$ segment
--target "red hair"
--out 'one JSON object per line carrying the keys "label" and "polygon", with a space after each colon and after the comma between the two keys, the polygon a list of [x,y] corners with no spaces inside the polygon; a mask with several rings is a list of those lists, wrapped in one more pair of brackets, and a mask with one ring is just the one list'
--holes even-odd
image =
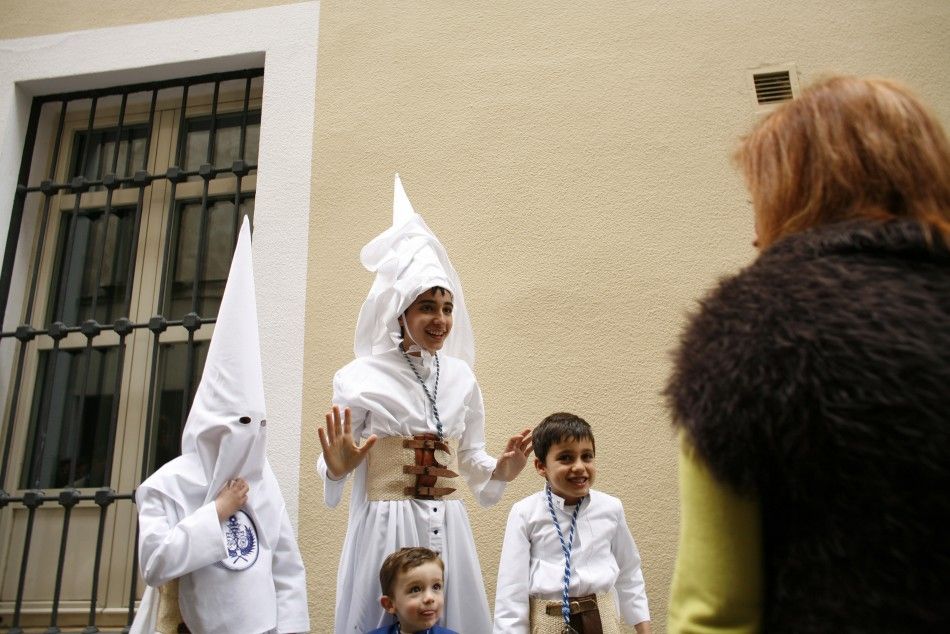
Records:
{"label": "red hair", "polygon": [[919,221],[931,239],[938,238],[950,244],[950,143],[935,116],[905,87],[888,79],[835,76],[819,82],[806,89],[800,98],[784,104],[764,118],[741,142],[734,157],[744,175],[755,208],[759,248],[765,248],[789,234],[840,221],[862,218],[883,221],[906,217]]}

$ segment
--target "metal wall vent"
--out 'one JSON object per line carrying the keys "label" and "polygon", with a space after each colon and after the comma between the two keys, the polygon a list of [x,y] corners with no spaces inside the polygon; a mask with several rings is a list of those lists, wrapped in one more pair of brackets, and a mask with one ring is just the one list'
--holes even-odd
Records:
{"label": "metal wall vent", "polygon": [[797,98],[800,93],[799,76],[797,66],[793,61],[788,63],[767,65],[747,69],[747,83],[748,93],[754,110],[758,113],[766,113],[784,102]]}
{"label": "metal wall vent", "polygon": [[790,100],[794,98],[790,73],[787,69],[782,71],[753,73],[753,80],[757,103],[761,105],[766,105],[780,102]]}

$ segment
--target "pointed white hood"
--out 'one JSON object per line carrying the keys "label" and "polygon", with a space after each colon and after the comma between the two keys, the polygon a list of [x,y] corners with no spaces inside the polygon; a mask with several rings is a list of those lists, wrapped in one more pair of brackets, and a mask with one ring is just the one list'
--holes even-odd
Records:
{"label": "pointed white hood", "polygon": [[475,354],[473,330],[465,303],[460,279],[449,259],[446,250],[426,224],[420,215],[414,212],[397,173],[395,177],[392,226],[367,244],[361,251],[360,259],[366,269],[377,275],[358,316],[353,352],[358,357],[382,353],[398,346],[400,329],[397,319],[421,293],[435,286],[443,287],[453,293],[453,327],[442,349],[446,354],[462,359],[473,367]]}
{"label": "pointed white hood", "polygon": [[177,501],[189,514],[215,499],[228,480],[238,477],[245,478],[250,488],[246,510],[253,518],[265,540],[277,540],[284,502],[266,457],[266,413],[262,375],[249,221],[245,216],[238,240],[201,379],[182,435],[182,455],[166,464],[139,486],[156,488]]}
{"label": "pointed white hood", "polygon": [[262,377],[249,223],[245,216],[236,247],[202,376],[182,435],[182,454],[195,453],[198,458],[209,486],[208,500],[213,499],[229,479],[240,476],[250,481],[260,478],[265,459],[266,435],[266,412]]}

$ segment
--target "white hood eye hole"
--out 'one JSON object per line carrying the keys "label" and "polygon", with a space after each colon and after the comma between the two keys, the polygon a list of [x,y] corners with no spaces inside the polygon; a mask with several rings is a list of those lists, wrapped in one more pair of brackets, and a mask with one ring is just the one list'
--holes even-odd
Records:
{"label": "white hood eye hole", "polygon": [[245,424],[245,425],[250,423],[251,422],[251,418],[247,416],[242,416],[239,420],[240,423]]}
{"label": "white hood eye hole", "polygon": [[266,427],[267,423],[266,419],[262,419],[260,425],[262,427]]}

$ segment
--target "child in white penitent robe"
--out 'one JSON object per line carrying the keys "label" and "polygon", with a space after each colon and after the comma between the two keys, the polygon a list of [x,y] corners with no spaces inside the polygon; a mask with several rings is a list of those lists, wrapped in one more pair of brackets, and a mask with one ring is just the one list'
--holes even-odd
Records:
{"label": "child in white penitent robe", "polygon": [[131,632],[144,634],[177,632],[178,610],[185,625],[196,634],[247,634],[308,632],[309,622],[304,568],[278,483],[265,456],[266,426],[249,225],[244,219],[202,377],[182,437],[182,455],[164,465],[138,487],[136,494],[140,531],[139,546],[141,573],[148,585]]}
{"label": "child in white penitent robe", "polygon": [[357,358],[335,373],[332,411],[328,413],[326,430],[319,429],[323,452],[318,463],[328,506],[338,505],[348,473],[355,472],[347,532],[338,574],[335,633],[361,634],[393,623],[393,618],[380,607],[376,574],[387,555],[403,547],[420,546],[438,552],[445,565],[444,613],[439,625],[459,632],[482,634],[491,630],[491,619],[470,524],[463,502],[455,497],[459,473],[483,507],[499,502],[506,484],[521,472],[531,450],[530,429],[512,436],[497,461],[485,451],[485,419],[481,393],[473,373],[474,339],[459,279],[443,247],[412,207],[396,177],[392,227],[370,242],[361,253],[362,263],[378,275],[359,315],[354,349]]}

